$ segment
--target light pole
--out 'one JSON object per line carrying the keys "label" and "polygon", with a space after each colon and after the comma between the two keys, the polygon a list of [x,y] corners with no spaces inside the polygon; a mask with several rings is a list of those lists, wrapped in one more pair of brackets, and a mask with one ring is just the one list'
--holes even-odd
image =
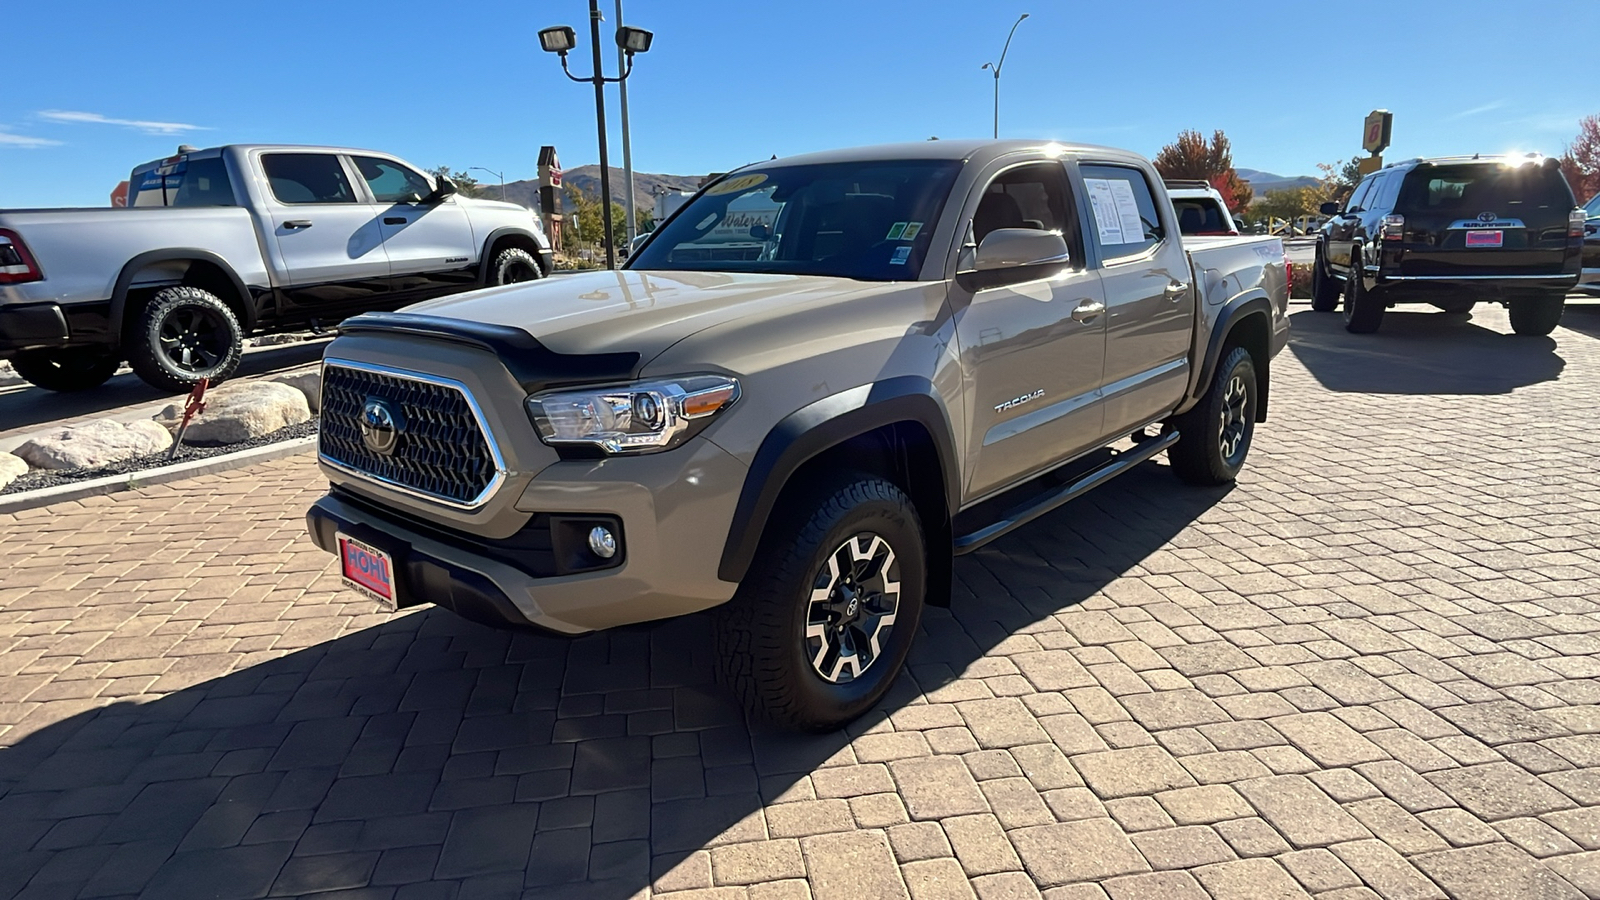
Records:
{"label": "light pole", "polygon": [[[623,167],[625,180],[624,201],[626,220],[625,232],[630,253],[636,234],[635,188],[631,156],[628,89],[625,79],[619,84],[620,106],[620,121],[622,132]],[[623,24],[622,0],[615,0],[616,8],[616,23],[620,28]],[[619,44],[618,51],[618,64],[619,72],[624,66],[626,49]]]}
{"label": "light pole", "polygon": [[615,248],[611,210],[611,198],[603,88],[606,83],[622,83],[631,73],[634,53],[647,52],[653,39],[652,33],[643,29],[619,27],[615,34],[616,43],[624,51],[625,63],[623,70],[617,78],[604,78],[601,63],[601,47],[599,25],[603,18],[598,6],[598,0],[589,0],[593,72],[589,77],[574,76],[568,68],[567,53],[576,47],[576,34],[570,26],[555,26],[539,31],[540,46],[546,51],[560,54],[563,72],[573,81],[592,83],[595,91],[601,188],[601,208],[608,269],[615,269]]}
{"label": "light pole", "polygon": [[503,172],[496,172],[480,166],[473,166],[468,169],[483,171],[489,174],[494,175],[500,180],[500,190],[502,202],[506,200],[505,184]]}
{"label": "light pole", "polygon": [[987,70],[992,70],[994,82],[994,126],[993,137],[998,139],[998,115],[999,89],[1001,73],[1009,45],[1016,30],[1023,20],[1029,17],[1029,13],[1023,13],[1012,27],[1004,46],[998,63],[985,62],[981,68]]}

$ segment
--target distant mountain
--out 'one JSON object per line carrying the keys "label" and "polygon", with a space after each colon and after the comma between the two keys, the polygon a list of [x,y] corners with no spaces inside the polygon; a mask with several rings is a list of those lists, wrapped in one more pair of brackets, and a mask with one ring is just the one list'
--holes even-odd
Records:
{"label": "distant mountain", "polygon": [[[671,191],[695,191],[702,176],[686,176],[638,172],[634,173],[634,187],[636,203],[642,208],[652,205],[655,194]],[[563,175],[563,190],[575,188],[591,196],[598,196],[600,187],[599,165],[586,165],[565,171]],[[531,209],[539,209],[537,178],[505,183],[505,199]],[[613,201],[623,203],[624,175],[622,168],[609,167]],[[480,183],[483,198],[500,199],[500,185],[494,182]],[[563,201],[564,208],[571,208],[570,196]]]}
{"label": "distant mountain", "polygon": [[1250,184],[1256,196],[1261,196],[1270,191],[1313,186],[1319,183],[1319,179],[1311,176],[1283,176],[1259,170],[1235,167],[1235,171],[1238,176]]}

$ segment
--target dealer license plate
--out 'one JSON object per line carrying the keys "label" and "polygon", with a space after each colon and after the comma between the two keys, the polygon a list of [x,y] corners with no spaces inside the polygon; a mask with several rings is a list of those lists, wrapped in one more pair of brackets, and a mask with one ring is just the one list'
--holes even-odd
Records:
{"label": "dealer license plate", "polygon": [[1503,231],[1497,230],[1471,230],[1466,232],[1465,243],[1467,247],[1503,247]]}
{"label": "dealer license plate", "polygon": [[343,580],[345,585],[379,603],[385,609],[393,612],[397,607],[393,560],[389,554],[347,535],[341,533],[336,535],[341,563]]}

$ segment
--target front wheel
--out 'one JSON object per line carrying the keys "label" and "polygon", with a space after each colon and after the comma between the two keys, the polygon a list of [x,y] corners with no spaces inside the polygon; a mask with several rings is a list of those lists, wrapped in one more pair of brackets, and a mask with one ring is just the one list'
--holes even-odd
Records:
{"label": "front wheel", "polygon": [[1253,437],[1258,389],[1253,359],[1245,347],[1234,347],[1222,360],[1206,394],[1194,407],[1173,419],[1171,426],[1179,432],[1179,440],[1168,451],[1169,460],[1176,474],[1186,482],[1199,485],[1222,485],[1235,481],[1248,453]]}
{"label": "front wheel", "polygon": [[232,311],[214,294],[192,286],[174,286],[158,290],[144,306],[132,327],[127,343],[129,365],[142,380],[159,389],[174,393],[188,392],[204,377],[214,384],[229,378],[237,368],[242,357],[243,337],[241,326]]}
{"label": "front wheel", "polygon": [[101,385],[113,375],[120,364],[120,358],[114,350],[92,347],[33,350],[20,353],[10,361],[18,375],[35,386],[58,392],[74,392],[90,389]]}
{"label": "front wheel", "polygon": [[1510,322],[1515,333],[1519,335],[1538,336],[1548,336],[1559,323],[1564,313],[1565,295],[1557,293],[1545,296],[1517,298],[1510,301]]}
{"label": "front wheel", "polygon": [[1337,285],[1327,273],[1322,251],[1319,243],[1313,260],[1311,281],[1312,301],[1312,310],[1319,312],[1332,312],[1337,310],[1339,302],[1339,290]]}
{"label": "front wheel", "polygon": [[533,256],[526,251],[519,248],[507,248],[496,255],[492,263],[491,275],[492,283],[499,286],[536,280],[544,276]]}
{"label": "front wheel", "polygon": [[902,668],[920,619],[926,582],[926,549],[916,510],[904,493],[889,481],[859,473],[820,489],[797,493],[772,527],[734,598],[718,611],[717,650],[725,680],[752,714],[791,729],[818,732],[837,729],[863,714],[883,697]]}

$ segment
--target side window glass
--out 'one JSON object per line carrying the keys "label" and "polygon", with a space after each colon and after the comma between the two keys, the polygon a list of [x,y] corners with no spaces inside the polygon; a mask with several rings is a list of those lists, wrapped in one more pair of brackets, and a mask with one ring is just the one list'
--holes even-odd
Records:
{"label": "side window glass", "polygon": [[974,246],[995,230],[1003,228],[1033,229],[1060,233],[1067,243],[1073,266],[1080,266],[1084,256],[1076,218],[1062,165],[1053,162],[1020,166],[1000,174],[986,188],[972,221]]}
{"label": "side window glass", "polygon": [[1398,174],[1390,174],[1384,176],[1380,185],[1375,190],[1375,195],[1370,204],[1371,208],[1386,212],[1393,212],[1403,180],[1403,176]]}
{"label": "side window glass", "polygon": [[264,154],[262,164],[274,196],[281,203],[298,204],[354,203],[357,199],[337,157],[330,154],[302,153]]}
{"label": "side window glass", "polygon": [[1136,168],[1107,165],[1082,165],[1081,171],[1089,203],[1094,236],[1102,252],[1102,257],[1109,262],[1141,255],[1162,242],[1165,234],[1150,185],[1143,172]]}
{"label": "side window glass", "polygon": [[377,203],[413,202],[428,195],[433,188],[422,175],[393,161],[367,157],[353,157],[356,166],[371,190]]}
{"label": "side window glass", "polygon": [[1365,202],[1373,186],[1375,178],[1369,176],[1359,183],[1353,192],[1345,207],[1345,212],[1357,212],[1365,209]]}

